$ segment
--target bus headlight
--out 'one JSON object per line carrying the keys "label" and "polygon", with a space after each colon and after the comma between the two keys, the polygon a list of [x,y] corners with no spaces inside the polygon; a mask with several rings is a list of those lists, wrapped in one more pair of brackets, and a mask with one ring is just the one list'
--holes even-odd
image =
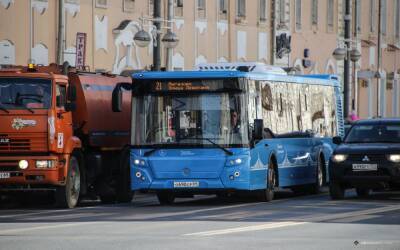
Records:
{"label": "bus headlight", "polygon": [[238,165],[242,164],[243,160],[240,158],[235,159],[229,160],[229,165],[233,166],[234,165]]}
{"label": "bus headlight", "polygon": [[347,159],[347,155],[341,154],[334,154],[336,155],[332,155],[332,161],[337,163],[345,161]]}
{"label": "bus headlight", "polygon": [[400,154],[392,154],[388,155],[388,160],[393,162],[395,163],[399,163],[400,161]]}
{"label": "bus headlight", "polygon": [[145,161],[144,160],[136,159],[133,161],[134,165],[141,166],[145,166]]}
{"label": "bus headlight", "polygon": [[18,164],[19,168],[23,170],[27,169],[29,165],[28,161],[26,160],[20,160]]}
{"label": "bus headlight", "polygon": [[54,161],[50,160],[37,160],[36,163],[36,168],[52,168],[56,165]]}

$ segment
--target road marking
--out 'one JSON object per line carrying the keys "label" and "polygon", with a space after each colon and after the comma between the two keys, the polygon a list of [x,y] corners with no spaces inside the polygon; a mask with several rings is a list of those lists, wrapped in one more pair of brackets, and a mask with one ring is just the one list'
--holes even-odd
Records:
{"label": "road marking", "polygon": [[73,223],[63,224],[59,224],[59,222],[55,222],[57,223],[52,223],[57,225],[50,225],[34,227],[21,228],[4,230],[0,230],[0,235],[1,235],[26,232],[38,230],[52,229],[69,227],[78,226],[88,225],[92,224],[105,223],[103,222],[83,222]]}
{"label": "road marking", "polygon": [[243,232],[247,232],[264,230],[278,228],[293,226],[295,226],[307,224],[307,222],[295,222],[290,221],[286,222],[277,222],[251,226],[244,227],[240,227],[225,229],[208,231],[193,233],[188,234],[184,234],[184,236],[211,236],[229,234]]}
{"label": "road marking", "polygon": [[337,223],[349,223],[361,221],[365,220],[372,219],[380,217],[383,217],[380,215],[362,215],[354,217],[349,217],[343,218],[332,220],[332,222]]}

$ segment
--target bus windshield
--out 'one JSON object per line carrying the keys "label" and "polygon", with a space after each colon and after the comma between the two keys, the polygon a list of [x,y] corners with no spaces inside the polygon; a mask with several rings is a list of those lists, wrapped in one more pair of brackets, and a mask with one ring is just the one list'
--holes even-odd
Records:
{"label": "bus windshield", "polygon": [[30,110],[35,109],[49,109],[51,102],[51,81],[46,79],[17,78],[0,78],[0,103],[3,110],[18,109],[26,109]]}
{"label": "bus windshield", "polygon": [[132,130],[133,131],[133,144],[137,146],[148,145],[158,145],[185,146],[215,147],[216,145],[224,147],[242,147],[248,145],[247,114],[244,104],[244,93],[222,93],[224,92],[213,93],[180,94],[147,95],[134,97],[136,110],[135,123],[136,128]]}

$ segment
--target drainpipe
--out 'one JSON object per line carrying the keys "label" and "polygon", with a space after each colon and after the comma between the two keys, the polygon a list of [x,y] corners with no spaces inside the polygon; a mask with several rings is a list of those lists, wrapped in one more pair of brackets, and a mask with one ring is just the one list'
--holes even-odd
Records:
{"label": "drainpipe", "polygon": [[[167,17],[168,23],[167,21],[167,26],[172,32],[173,25],[172,21],[173,17],[173,12],[174,8],[173,4],[173,0],[168,0]],[[173,49],[171,48],[167,48],[166,51],[166,67],[167,71],[171,71],[172,69],[172,59]]]}
{"label": "drainpipe", "polygon": [[64,4],[64,0],[59,0],[58,9],[58,34],[57,53],[57,61],[58,65],[62,65],[64,60],[63,56],[63,52],[64,46],[63,46],[65,30],[65,19]]}
{"label": "drainpipe", "polygon": [[274,65],[275,63],[275,55],[276,37],[275,39],[276,31],[276,11],[277,1],[275,0],[276,1],[272,1],[272,8],[270,9],[274,10],[271,12],[271,22],[272,26],[271,37],[271,65]]}
{"label": "drainpipe", "polygon": [[378,57],[377,68],[379,76],[377,79],[377,116],[378,116],[382,115],[380,113],[381,106],[380,101],[381,101],[380,94],[380,82],[382,77],[381,74],[381,59],[382,61],[381,48],[382,37],[381,30],[381,21],[382,7],[381,0],[379,0],[378,15]]}

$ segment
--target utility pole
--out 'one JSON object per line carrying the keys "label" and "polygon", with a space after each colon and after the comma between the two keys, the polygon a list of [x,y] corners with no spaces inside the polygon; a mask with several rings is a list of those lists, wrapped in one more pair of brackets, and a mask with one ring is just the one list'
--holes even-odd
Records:
{"label": "utility pole", "polygon": [[64,47],[64,39],[65,19],[64,4],[64,0],[59,0],[58,7],[59,7],[58,14],[58,34],[57,53],[57,61],[58,65],[62,65],[64,61],[63,55]]}
{"label": "utility pole", "polygon": [[347,119],[349,115],[349,111],[350,93],[349,89],[350,81],[349,72],[350,74],[350,51],[349,49],[351,45],[350,46],[351,27],[350,23],[351,19],[350,12],[351,4],[351,0],[345,0],[345,9],[344,26],[345,30],[344,37],[346,49],[346,56],[344,60],[344,85],[343,89],[344,93],[344,108],[343,106],[345,120],[346,119]]}
{"label": "utility pole", "polygon": [[[171,31],[173,27],[172,19],[173,17],[173,0],[168,0],[168,5],[167,26],[168,26]],[[166,67],[167,71],[171,71],[172,69],[172,52],[173,48],[167,48],[166,51]]]}
{"label": "utility pole", "polygon": [[160,36],[161,24],[160,19],[161,21],[161,0],[154,0],[154,20],[153,22],[156,28],[156,41],[153,46],[153,66],[152,70],[155,71],[160,71],[161,67],[161,41]]}

